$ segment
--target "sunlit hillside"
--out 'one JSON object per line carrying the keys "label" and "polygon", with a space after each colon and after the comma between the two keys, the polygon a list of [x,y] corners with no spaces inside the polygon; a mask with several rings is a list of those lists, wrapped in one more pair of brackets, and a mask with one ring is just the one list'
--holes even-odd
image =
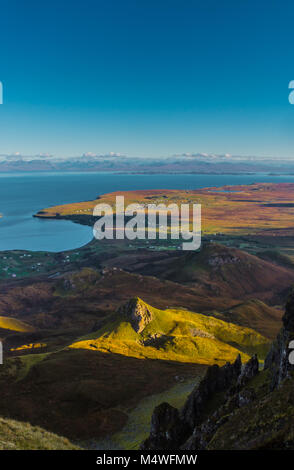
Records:
{"label": "sunlit hillside", "polygon": [[263,357],[269,346],[269,340],[251,329],[243,327],[217,319],[212,316],[208,316],[191,312],[181,309],[171,309],[163,310],[155,309],[138,298],[135,298],[119,309],[115,318],[98,331],[74,343],[69,347],[79,349],[89,349],[120,354],[131,357],[168,360],[183,362],[190,362],[202,364],[222,363],[234,360],[240,351],[243,360],[247,360],[250,354],[257,352],[259,357]]}
{"label": "sunlit hillside", "polygon": [[34,331],[34,328],[28,324],[24,322],[14,318],[2,316],[0,316],[0,328],[14,331],[19,332],[30,332]]}

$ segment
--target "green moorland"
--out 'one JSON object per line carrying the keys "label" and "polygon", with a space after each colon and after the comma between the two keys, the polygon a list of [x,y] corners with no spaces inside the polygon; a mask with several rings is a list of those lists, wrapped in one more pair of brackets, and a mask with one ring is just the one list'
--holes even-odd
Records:
{"label": "green moorland", "polygon": [[39,427],[31,426],[30,424],[17,421],[10,419],[5,419],[0,417],[0,450],[78,450],[79,447],[71,443],[68,439],[49,432]]}
{"label": "green moorland", "polygon": [[207,450],[293,450],[294,435],[293,426],[294,414],[293,383],[294,377],[293,372],[289,373],[289,377],[280,384],[280,386],[270,393],[270,375],[268,370],[262,371],[246,385],[245,390],[254,391],[255,396],[255,400],[247,405],[236,410],[227,417],[217,431],[208,445]]}
{"label": "green moorland", "polygon": [[240,351],[243,361],[249,360],[249,355],[257,352],[260,358],[264,358],[270,343],[268,339],[251,329],[217,319],[212,316],[203,315],[181,309],[174,309],[160,310],[150,306],[137,297],[131,301],[130,309],[143,311],[142,315],[148,315],[148,323],[143,325],[142,330],[137,331],[132,324],[132,311],[123,312],[119,311],[116,318],[99,330],[73,343],[70,347],[77,349],[86,349],[125,355],[130,357],[156,359],[171,360],[181,362],[194,362],[200,364],[211,364],[215,363],[222,364],[235,358]]}

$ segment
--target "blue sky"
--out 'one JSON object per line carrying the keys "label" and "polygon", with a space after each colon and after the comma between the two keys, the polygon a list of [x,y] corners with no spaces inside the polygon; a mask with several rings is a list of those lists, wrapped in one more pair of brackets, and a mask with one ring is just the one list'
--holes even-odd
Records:
{"label": "blue sky", "polygon": [[134,156],[158,156],[186,152],[226,153],[242,155],[294,156],[294,107],[288,103],[288,84],[294,77],[294,5],[292,1],[262,0],[167,0],[71,0],[32,1],[0,0],[0,77],[4,90],[4,103],[0,108],[0,153],[20,152],[24,154],[48,153],[63,156],[77,155],[87,152],[99,153],[118,152]]}

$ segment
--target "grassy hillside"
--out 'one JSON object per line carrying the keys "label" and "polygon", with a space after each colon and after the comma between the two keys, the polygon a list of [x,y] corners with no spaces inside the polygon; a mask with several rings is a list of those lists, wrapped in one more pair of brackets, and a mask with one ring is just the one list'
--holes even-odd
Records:
{"label": "grassy hillside", "polygon": [[263,371],[256,377],[250,381],[247,387],[253,389],[257,395],[257,399],[248,405],[235,410],[217,431],[208,446],[207,450],[272,450],[293,450],[294,434],[293,429],[294,413],[293,374],[290,380],[283,381],[279,388],[268,394],[267,371]]}
{"label": "grassy hillside", "polygon": [[[243,360],[248,359],[248,355],[256,352],[263,358],[269,346],[269,340],[253,330],[220,320],[213,317],[195,313],[180,309],[174,309],[160,310],[152,307],[138,298],[129,302],[123,310],[119,310],[115,319],[96,332],[74,343],[70,347],[76,349],[87,349],[120,354],[131,357],[170,360],[182,362],[189,362],[202,364],[223,363],[234,360],[240,351]],[[145,323],[139,330],[134,325],[134,315],[144,320],[145,315]]]}
{"label": "grassy hillside", "polygon": [[2,316],[0,316],[0,328],[14,331],[19,332],[30,332],[34,331],[34,328],[28,324],[20,320],[14,318]]}
{"label": "grassy hillside", "polygon": [[0,450],[78,450],[79,448],[71,443],[68,439],[46,431],[39,427],[34,427],[27,423],[24,423],[9,419],[0,418]]}
{"label": "grassy hillside", "polygon": [[250,299],[220,313],[214,312],[218,318],[236,323],[240,325],[249,327],[259,332],[268,338],[273,339],[275,338],[282,324],[282,320],[283,310],[266,305],[264,302],[256,299]]}

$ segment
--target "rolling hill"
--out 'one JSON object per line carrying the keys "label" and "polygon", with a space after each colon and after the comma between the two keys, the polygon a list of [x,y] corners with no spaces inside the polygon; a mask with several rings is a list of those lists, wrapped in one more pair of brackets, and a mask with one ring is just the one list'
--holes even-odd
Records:
{"label": "rolling hill", "polygon": [[134,298],[121,307],[113,319],[99,330],[74,343],[70,347],[76,349],[87,349],[124,355],[130,357],[169,360],[184,362],[192,362],[200,364],[223,363],[234,360],[240,351],[244,359],[248,359],[248,354],[258,352],[260,357],[264,357],[269,345],[269,340],[253,330],[220,320],[213,317],[199,314],[180,309],[174,309],[160,310],[152,307],[138,298]]}
{"label": "rolling hill", "polygon": [[[135,253],[122,254],[111,259],[105,260],[104,265],[108,267],[116,267],[146,276],[155,276],[159,279],[164,279],[191,288],[200,296],[220,301],[225,298],[245,300],[251,298],[256,298],[272,304],[278,304],[285,301],[290,288],[294,282],[294,271],[292,267],[275,263],[238,249],[213,242],[204,242],[200,250],[186,253],[159,254],[153,251],[148,254],[147,250]],[[220,305],[217,310],[221,309]]]}
{"label": "rolling hill", "polygon": [[[71,438],[84,440],[108,436],[121,430],[128,420],[128,410],[137,405],[145,397],[171,389],[179,380],[183,381],[203,375],[208,364],[223,364],[227,361],[233,361],[239,353],[245,361],[249,355],[257,351],[261,359],[269,348],[269,340],[253,330],[206,315],[196,313],[180,308],[162,310],[155,308],[138,298],[134,298],[125,303],[102,322],[102,326],[84,337],[75,339],[68,346],[69,336],[64,337],[65,342],[51,351],[31,354],[25,350],[23,355],[7,359],[0,371],[0,415],[43,427],[51,431]],[[65,296],[67,302],[75,300],[71,297]]]}
{"label": "rolling hill", "polygon": [[[89,266],[53,277],[28,279],[11,282],[2,282],[0,289],[0,314],[3,318],[0,324],[2,338],[7,338],[7,347],[15,349],[27,344],[40,343],[49,345],[50,352],[55,347],[73,343],[75,338],[99,329],[120,305],[136,295],[158,309],[164,310],[180,308],[212,315],[223,320],[245,327],[253,328],[266,337],[273,339],[281,325],[281,311],[274,306],[283,304],[286,295],[294,281],[294,271],[284,266],[279,266],[239,250],[212,243],[204,244],[200,252],[173,254],[159,254],[145,250],[121,255],[105,261],[103,266],[89,256],[88,262]],[[8,325],[8,317],[15,330],[2,329]],[[18,332],[25,333],[27,337],[22,337]]]}
{"label": "rolling hill", "polygon": [[197,288],[199,292],[225,297],[236,298],[256,297],[262,300],[272,300],[284,291],[286,285],[290,287],[294,280],[294,270],[268,262],[248,253],[237,249],[214,243],[208,243],[203,245],[202,249],[198,252],[190,252],[185,256],[177,259],[175,263],[173,259],[162,264],[149,266],[150,271],[153,270],[154,274],[166,279],[186,285]]}

